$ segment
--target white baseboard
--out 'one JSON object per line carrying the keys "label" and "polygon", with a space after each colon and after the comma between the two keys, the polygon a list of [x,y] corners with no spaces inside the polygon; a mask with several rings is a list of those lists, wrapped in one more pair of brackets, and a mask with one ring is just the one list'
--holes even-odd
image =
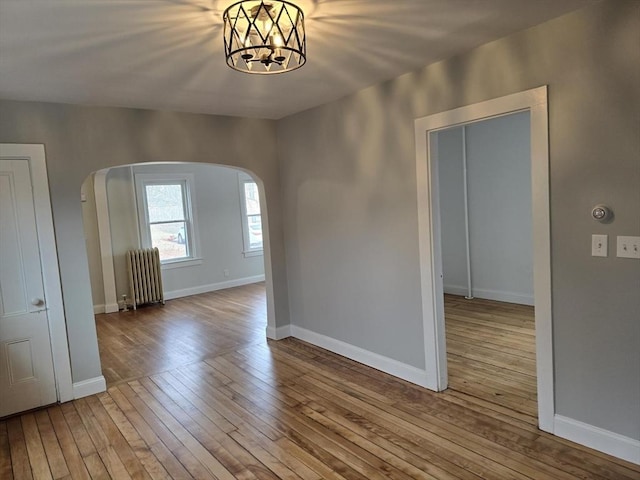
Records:
{"label": "white baseboard", "polygon": [[[512,292],[488,290],[484,289],[472,288],[472,292],[474,297],[511,303],[534,306],[534,296],[530,295]],[[468,292],[467,287],[454,285],[443,285],[444,293],[453,295],[466,296]]]}
{"label": "white baseboard", "polygon": [[105,313],[114,313],[118,312],[120,308],[118,303],[115,303],[111,304],[106,304],[105,307]]}
{"label": "white baseboard", "polygon": [[182,289],[164,292],[164,296],[165,300],[173,299],[215,291],[240,286],[265,281],[265,274],[260,275],[231,280],[217,283]]}
{"label": "white baseboard", "polygon": [[266,334],[267,338],[274,340],[280,340],[292,336],[291,331],[291,325],[286,325],[276,328],[271,326],[267,326],[266,330]]}
{"label": "white baseboard", "polygon": [[119,304],[115,303],[117,304],[106,304],[108,305],[102,304],[94,305],[93,308],[94,314],[114,313],[119,311]]}
{"label": "white baseboard", "polygon": [[554,433],[555,435],[627,461],[640,465],[640,441],[633,439],[578,421],[556,414],[554,418]]}
{"label": "white baseboard", "polygon": [[291,336],[328,350],[376,369],[420,386],[426,387],[427,383],[427,375],[425,370],[401,362],[369,351],[364,349],[330,337],[316,333],[291,324],[290,329]]}
{"label": "white baseboard", "polygon": [[78,382],[73,383],[73,394],[75,400],[81,398],[106,391],[106,383],[105,379],[101,374],[101,376]]}

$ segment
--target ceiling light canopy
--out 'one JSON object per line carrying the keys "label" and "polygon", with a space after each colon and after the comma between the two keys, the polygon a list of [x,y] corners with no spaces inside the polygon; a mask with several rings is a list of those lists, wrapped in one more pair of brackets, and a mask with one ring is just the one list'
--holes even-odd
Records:
{"label": "ceiling light canopy", "polygon": [[270,0],[266,1],[246,0],[232,4],[223,13],[226,63],[233,69],[251,74],[275,74],[294,70],[302,66],[306,61],[306,46],[304,22],[304,15],[301,9],[295,5],[286,1]]}

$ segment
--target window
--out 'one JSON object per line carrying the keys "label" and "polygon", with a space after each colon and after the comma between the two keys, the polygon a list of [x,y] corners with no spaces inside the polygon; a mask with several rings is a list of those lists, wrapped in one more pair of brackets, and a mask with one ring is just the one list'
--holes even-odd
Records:
{"label": "window", "polygon": [[247,174],[239,174],[240,184],[240,190],[242,213],[242,223],[244,243],[244,252],[245,256],[262,254],[263,248],[262,227],[259,194],[257,185]]}
{"label": "window", "polygon": [[155,247],[159,249],[161,263],[169,263],[193,259],[195,255],[194,228],[192,210],[192,202],[190,196],[192,180],[191,176],[143,174],[137,174],[136,181],[142,247]]}

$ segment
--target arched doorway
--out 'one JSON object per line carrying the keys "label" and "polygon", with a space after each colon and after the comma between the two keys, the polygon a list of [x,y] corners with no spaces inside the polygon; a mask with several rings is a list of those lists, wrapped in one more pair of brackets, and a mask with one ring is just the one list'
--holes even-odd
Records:
{"label": "arched doorway", "polygon": [[[159,162],[119,166],[94,172],[84,181],[82,194],[85,231],[95,313],[108,313],[120,311],[130,300],[125,254],[126,250],[159,245],[163,259],[162,273],[166,299],[175,299],[264,281],[263,296],[266,300],[266,331],[275,330],[267,204],[263,182],[254,174],[238,168],[202,163]],[[146,214],[145,192],[167,190],[178,190],[185,216],[177,220],[166,217],[150,218]],[[171,211],[171,207],[158,210],[164,212]],[[93,209],[93,218],[85,213]],[[264,326],[260,335],[264,338]]]}

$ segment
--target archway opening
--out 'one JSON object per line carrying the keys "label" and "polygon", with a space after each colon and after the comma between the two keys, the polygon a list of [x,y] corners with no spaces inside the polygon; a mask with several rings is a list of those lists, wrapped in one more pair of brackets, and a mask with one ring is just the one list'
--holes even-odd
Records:
{"label": "archway opening", "polygon": [[[255,174],[238,168],[206,163],[159,162],[120,166],[98,171],[88,176],[82,186],[83,216],[93,300],[103,372],[108,385],[188,364],[244,344],[254,344],[265,339],[265,332],[275,328],[267,204],[263,183]],[[126,257],[128,251],[149,247],[159,248],[165,307],[143,307],[133,312],[132,287]]]}

